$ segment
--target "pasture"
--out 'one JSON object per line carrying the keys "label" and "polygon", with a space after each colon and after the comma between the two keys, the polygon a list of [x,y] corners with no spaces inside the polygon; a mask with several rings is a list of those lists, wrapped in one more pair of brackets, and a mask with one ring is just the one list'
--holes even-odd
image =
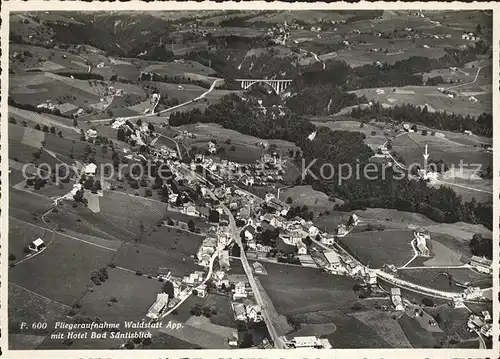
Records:
{"label": "pasture", "polygon": [[[122,229],[137,236],[142,234],[150,227],[154,226],[164,217],[166,206],[164,203],[122,193],[118,191],[105,191],[104,196],[100,198],[100,216]],[[133,216],[129,215],[133,212]],[[141,230],[141,223],[143,227]]]}
{"label": "pasture", "polygon": [[[155,279],[149,279],[144,276],[138,276],[134,273],[116,268],[108,268],[108,278],[105,282],[98,286],[93,286],[93,292],[87,292],[78,303],[82,306],[78,310],[78,314],[93,317],[99,317],[101,320],[116,323],[120,323],[121,331],[128,331],[123,326],[123,321],[135,321],[143,319],[147,313],[148,309],[156,300],[157,294],[162,292],[162,283]],[[113,297],[117,301],[111,300]]]}
{"label": "pasture", "polygon": [[344,237],[339,238],[339,243],[349,252],[360,261],[364,264],[374,268],[380,268],[385,264],[392,264],[396,266],[401,266],[410,260],[413,256],[413,249],[410,243],[413,238],[413,232],[408,230],[386,230],[384,231],[370,231],[358,233],[352,233]]}
{"label": "pasture", "polygon": [[384,333],[384,340],[388,343],[390,347],[397,348],[410,348],[412,347],[401,327],[397,321],[391,318],[389,313],[378,310],[368,310],[366,311],[354,312],[349,314],[349,316],[353,317],[371,328],[378,333]]}
{"label": "pasture", "polygon": [[455,292],[459,293],[464,291],[463,285],[467,284],[473,287],[487,288],[492,287],[493,284],[491,276],[485,275],[472,270],[468,268],[444,268],[446,269],[435,268],[419,269],[405,268],[399,270],[398,274],[402,279],[410,281],[415,284],[424,286],[439,290],[450,292]]}
{"label": "pasture", "polygon": [[375,151],[378,147],[385,143],[389,136],[384,135],[384,130],[378,127],[371,124],[363,124],[357,121],[313,121],[312,123],[317,126],[327,127],[334,131],[344,131],[359,132],[363,133],[367,138],[363,141],[367,144]]}
{"label": "pasture", "polygon": [[141,238],[141,243],[165,252],[172,252],[172,251],[184,256],[188,256],[196,254],[205,236],[198,235],[182,230],[169,227],[154,227],[151,232]]}
{"label": "pasture", "polygon": [[268,295],[271,299],[278,313],[288,316],[292,316],[303,313],[325,310],[332,310],[347,307],[358,298],[352,288],[358,282],[348,277],[335,276],[319,271],[313,268],[286,266],[276,264],[264,263],[268,276],[260,276],[259,279]]}
{"label": "pasture", "polygon": [[[391,346],[385,339],[385,333],[378,332],[354,317],[347,314],[340,310],[320,310],[294,315],[291,319],[294,323],[307,324],[318,324],[333,323],[337,329],[332,333],[325,336],[330,342],[333,348],[343,349],[362,348],[390,348]],[[356,333],[356,335],[346,335],[346,333]]]}
{"label": "pasture", "polygon": [[[463,163],[464,171],[465,176],[468,173],[464,170],[468,168],[475,169],[472,164],[481,164],[485,168],[492,165],[492,154],[478,150],[479,149],[469,145],[459,143],[445,137],[431,136],[430,134],[426,136],[416,132],[417,133],[409,133],[396,137],[392,142],[393,148],[397,155],[401,156],[405,161],[407,165],[414,163],[423,163],[423,154],[425,151],[425,145],[427,145],[430,158],[438,160],[443,159],[450,169],[454,166],[454,168],[460,170],[460,164]],[[460,174],[460,172],[455,172],[455,174]]]}
{"label": "pasture", "polygon": [[42,252],[9,270],[9,280],[34,292],[56,301],[70,306],[83,295],[90,285],[89,275],[91,271],[99,269],[107,265],[115,252],[98,246],[76,240],[57,233],[49,246]]}
{"label": "pasture", "polygon": [[199,63],[195,61],[190,61],[189,60],[182,62],[148,62],[148,66],[141,70],[144,72],[151,73],[156,73],[160,75],[177,76],[185,76],[186,73],[193,73],[210,76],[216,74],[214,70]]}
{"label": "pasture", "polygon": [[[37,340],[39,345],[44,337],[50,333],[56,321],[64,320],[70,308],[66,306],[30,292],[13,283],[9,283],[8,288],[8,312],[9,334],[21,334],[21,323],[26,323],[47,322],[47,329],[34,329],[30,326],[22,330],[22,335],[40,335],[41,337]],[[14,343],[10,343],[10,347]]]}
{"label": "pasture", "polygon": [[280,191],[280,200],[288,202],[288,198],[292,199],[291,206],[306,206],[310,209],[314,210],[318,212],[322,212],[326,210],[330,211],[336,204],[340,204],[344,203],[340,200],[331,201],[325,193],[315,190],[309,185],[305,186],[295,186],[286,188]]}
{"label": "pasture", "polygon": [[140,243],[126,243],[120,248],[114,261],[116,265],[122,267],[135,271],[139,270],[146,274],[157,275],[160,268],[169,268],[174,276],[179,276],[187,275],[195,271],[203,268],[195,264],[191,254],[183,253],[179,250],[174,250],[164,251],[148,245]]}
{"label": "pasture", "polygon": [[[451,98],[439,92],[437,88],[441,86],[413,86],[372,88],[350,91],[359,97],[364,96],[370,101],[379,102],[383,105],[392,107],[398,105],[407,104],[411,104],[422,107],[427,106],[429,112],[440,111],[445,111],[449,113],[456,113],[464,115],[478,116],[484,112],[491,113],[492,109],[492,101],[491,94],[486,93],[482,94],[475,94],[479,101],[473,102],[468,99],[471,95],[467,93],[464,95]],[[377,93],[378,89],[384,91],[383,93]]]}
{"label": "pasture", "polygon": [[23,221],[9,215],[9,234],[8,239],[9,255],[11,254],[15,255],[16,259],[10,262],[14,263],[27,257],[23,250],[25,246],[27,246],[33,241],[38,238],[41,238],[44,242],[49,243],[52,239],[52,231]]}

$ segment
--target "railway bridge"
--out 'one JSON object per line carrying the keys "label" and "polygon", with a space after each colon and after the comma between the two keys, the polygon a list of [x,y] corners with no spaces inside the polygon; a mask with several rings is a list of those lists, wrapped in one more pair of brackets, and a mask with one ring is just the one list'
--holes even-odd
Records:
{"label": "railway bridge", "polygon": [[261,79],[236,79],[236,81],[240,83],[241,87],[242,88],[246,90],[256,83],[264,83],[270,86],[274,91],[277,95],[278,95],[284,91],[290,84],[293,80],[287,80]]}

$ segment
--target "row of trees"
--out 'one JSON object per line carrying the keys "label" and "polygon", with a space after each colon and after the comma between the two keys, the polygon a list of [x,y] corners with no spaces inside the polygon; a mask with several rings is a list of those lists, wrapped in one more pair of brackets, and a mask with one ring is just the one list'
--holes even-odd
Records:
{"label": "row of trees", "polygon": [[383,107],[380,103],[376,102],[371,106],[363,109],[358,107],[352,109],[351,116],[362,121],[367,121],[373,117],[382,118],[388,121],[393,121],[397,123],[407,122],[420,124],[440,130],[444,130],[456,132],[461,132],[468,130],[478,135],[492,137],[493,133],[493,121],[492,114],[484,113],[476,117],[443,111],[430,112],[426,106],[422,107],[409,104],[403,104],[388,108]]}

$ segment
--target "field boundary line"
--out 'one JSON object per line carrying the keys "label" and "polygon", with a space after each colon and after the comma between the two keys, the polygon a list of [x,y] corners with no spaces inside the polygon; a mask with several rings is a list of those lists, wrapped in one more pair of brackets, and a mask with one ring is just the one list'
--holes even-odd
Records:
{"label": "field boundary line", "polygon": [[44,296],[38,293],[32,291],[24,287],[10,281],[9,280],[9,285],[12,285],[28,292],[36,296],[47,300],[60,305],[66,308],[71,309],[72,309],[72,307],[57,301]]}
{"label": "field boundary line", "polygon": [[[107,247],[90,242],[70,235],[61,232],[45,227],[41,226],[22,220],[15,217],[12,217],[17,220],[34,227],[36,227],[40,229],[44,229],[52,232],[56,234],[60,234],[62,236],[68,237],[75,240],[79,241],[98,247],[111,251],[117,252],[119,250]],[[34,257],[36,254],[27,258],[26,259]],[[22,262],[19,262],[15,264],[18,264]]]}

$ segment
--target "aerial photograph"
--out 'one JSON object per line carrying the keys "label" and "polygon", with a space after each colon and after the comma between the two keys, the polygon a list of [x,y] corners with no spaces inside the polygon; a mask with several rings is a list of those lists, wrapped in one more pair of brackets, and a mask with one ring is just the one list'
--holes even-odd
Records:
{"label": "aerial photograph", "polygon": [[265,10],[131,11],[42,11],[9,13],[8,76],[8,155],[8,242],[3,249],[8,257],[8,350],[275,349],[437,348],[492,349],[493,300],[493,124],[492,115],[493,49],[492,10]]}

